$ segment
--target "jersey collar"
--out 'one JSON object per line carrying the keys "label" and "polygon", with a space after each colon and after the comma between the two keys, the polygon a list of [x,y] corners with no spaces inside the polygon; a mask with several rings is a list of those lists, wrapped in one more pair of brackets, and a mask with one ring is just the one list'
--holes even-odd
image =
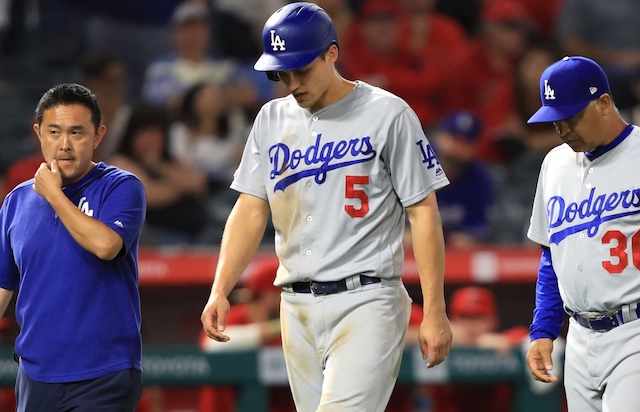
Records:
{"label": "jersey collar", "polygon": [[633,124],[628,124],[622,132],[612,141],[608,145],[601,146],[590,152],[585,152],[586,157],[591,161],[592,161],[606,153],[614,148],[618,145],[630,134],[633,129]]}

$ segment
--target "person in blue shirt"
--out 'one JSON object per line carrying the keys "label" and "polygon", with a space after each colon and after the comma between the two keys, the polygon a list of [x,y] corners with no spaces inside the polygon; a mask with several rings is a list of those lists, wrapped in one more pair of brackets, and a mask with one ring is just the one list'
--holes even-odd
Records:
{"label": "person in blue shirt", "polygon": [[106,131],[95,95],[84,86],[66,83],[55,86],[43,95],[37,106],[34,130],[39,139],[44,160],[31,179],[16,186],[5,198],[0,214],[0,315],[4,313],[16,290],[16,318],[21,330],[15,342],[15,356],[19,363],[16,388],[17,411],[72,411],[113,412],[134,411],[141,395],[141,319],[137,265],[139,236],[145,217],[145,193],[141,182],[132,174],[101,162],[93,162],[92,157]]}
{"label": "person in blue shirt", "polygon": [[476,143],[482,128],[482,123],[479,117],[466,110],[460,110],[449,113],[443,120],[433,134],[434,144],[437,150],[439,160],[450,181],[450,185],[444,187],[438,191],[438,203],[447,247],[466,248],[487,242],[491,233],[490,211],[493,201],[493,181],[486,166],[477,159]]}

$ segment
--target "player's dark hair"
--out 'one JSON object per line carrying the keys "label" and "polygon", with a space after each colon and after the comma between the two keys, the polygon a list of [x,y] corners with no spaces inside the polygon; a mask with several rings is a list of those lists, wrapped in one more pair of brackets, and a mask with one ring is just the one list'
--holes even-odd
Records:
{"label": "player's dark hair", "polygon": [[95,94],[90,90],[84,86],[74,83],[63,83],[55,86],[48,90],[41,98],[35,110],[36,122],[40,127],[42,122],[44,111],[57,106],[79,105],[86,107],[91,111],[91,119],[97,131],[101,123],[101,112]]}

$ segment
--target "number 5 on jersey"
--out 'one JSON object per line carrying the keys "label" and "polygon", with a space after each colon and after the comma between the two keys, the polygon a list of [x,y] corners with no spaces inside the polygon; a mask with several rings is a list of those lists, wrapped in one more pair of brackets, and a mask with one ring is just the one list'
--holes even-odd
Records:
{"label": "number 5 on jersey", "polygon": [[356,185],[369,185],[369,176],[351,176],[347,175],[345,179],[345,197],[348,199],[359,199],[360,203],[359,208],[357,208],[353,205],[349,204],[344,206],[345,211],[353,218],[362,218],[368,213],[369,209],[367,193],[361,189],[356,189]]}

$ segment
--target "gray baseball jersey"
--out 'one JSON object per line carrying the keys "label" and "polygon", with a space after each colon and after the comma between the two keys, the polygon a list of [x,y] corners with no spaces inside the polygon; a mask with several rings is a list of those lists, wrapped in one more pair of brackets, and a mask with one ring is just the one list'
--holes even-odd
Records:
{"label": "gray baseball jersey", "polygon": [[556,147],[548,153],[542,165],[535,197],[528,237],[535,242],[550,247],[561,296],[565,305],[574,312],[605,312],[619,309],[622,305],[640,301],[640,175],[638,167],[640,156],[640,130],[636,125],[628,136],[624,133],[603,153],[576,153],[566,144]]}
{"label": "gray baseball jersey", "polygon": [[231,186],[235,190],[268,200],[276,233],[275,240],[276,252],[282,264],[275,279],[277,286],[305,280],[328,281],[342,279],[359,273],[384,278],[398,277],[402,275],[403,255],[404,207],[417,203],[433,191],[449,183],[412,109],[401,99],[385,91],[359,81],[355,88],[344,98],[316,112],[301,108],[291,95],[265,104],[257,116],[246,145],[242,160]]}

